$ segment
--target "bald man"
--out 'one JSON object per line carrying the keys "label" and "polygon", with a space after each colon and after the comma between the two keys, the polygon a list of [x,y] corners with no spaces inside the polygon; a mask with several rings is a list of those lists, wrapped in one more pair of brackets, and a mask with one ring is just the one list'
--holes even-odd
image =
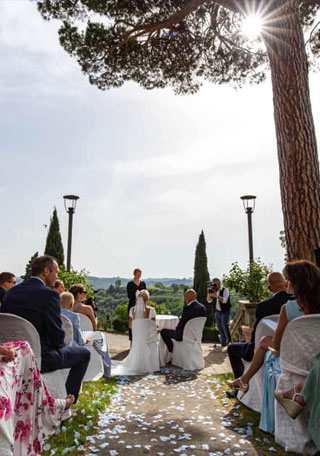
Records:
{"label": "bald man", "polygon": [[[281,273],[277,272],[272,272],[268,278],[268,289],[273,295],[269,298],[261,302],[256,304],[255,322],[250,343],[232,343],[228,345],[228,353],[233,372],[234,372],[235,378],[240,378],[244,371],[244,367],[242,359],[249,362],[252,361],[255,347],[255,331],[260,320],[265,317],[272,315],[279,314],[282,306],[284,304],[289,300],[295,299],[293,295],[287,293],[287,283]],[[236,392],[231,391],[227,391],[227,395],[230,397],[236,397]]]}
{"label": "bald man", "polygon": [[173,343],[172,339],[179,341],[182,341],[183,337],[183,331],[185,326],[188,321],[194,318],[201,317],[206,317],[206,310],[205,306],[197,301],[197,294],[195,290],[190,289],[185,292],[184,298],[186,304],[183,310],[182,315],[177,326],[175,330],[165,328],[161,330],[161,335],[164,341],[168,348],[169,352],[173,352]]}

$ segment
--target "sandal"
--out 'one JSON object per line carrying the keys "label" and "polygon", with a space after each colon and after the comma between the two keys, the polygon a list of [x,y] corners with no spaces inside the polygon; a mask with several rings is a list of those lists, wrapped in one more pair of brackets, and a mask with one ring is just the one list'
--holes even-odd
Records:
{"label": "sandal", "polygon": [[[244,384],[242,381],[241,376],[233,381],[229,380],[227,380],[227,383],[229,387],[234,389],[236,390],[240,390],[244,393],[246,393],[247,392],[249,388],[249,384]],[[240,384],[239,386],[235,385],[235,382],[237,382]]]}
{"label": "sandal", "polygon": [[274,392],[274,396],[283,407],[291,418],[294,419],[302,412],[305,407],[306,406],[301,404],[294,399],[298,396],[299,396],[303,397],[301,393],[297,393],[294,386],[294,393],[291,399],[283,397],[283,391],[281,390],[275,390]]}
{"label": "sandal", "polygon": [[71,394],[67,395],[67,396],[65,400],[66,402],[65,410],[68,410],[72,404],[73,404],[75,400],[75,396]]}

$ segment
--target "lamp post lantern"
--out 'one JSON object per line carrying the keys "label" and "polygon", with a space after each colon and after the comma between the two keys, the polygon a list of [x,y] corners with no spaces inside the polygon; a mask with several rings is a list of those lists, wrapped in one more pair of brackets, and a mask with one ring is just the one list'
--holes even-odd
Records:
{"label": "lamp post lantern", "polygon": [[239,197],[242,199],[245,212],[246,212],[248,219],[248,229],[249,251],[249,260],[251,264],[254,260],[253,249],[252,226],[252,215],[253,213],[255,208],[255,204],[256,196],[252,195],[246,195]]}
{"label": "lamp post lantern", "polygon": [[63,196],[64,200],[64,204],[66,211],[69,215],[68,232],[68,237],[67,258],[67,271],[70,272],[71,264],[71,255],[72,235],[73,219],[73,215],[75,212],[77,201],[79,197],[75,195],[67,195]]}

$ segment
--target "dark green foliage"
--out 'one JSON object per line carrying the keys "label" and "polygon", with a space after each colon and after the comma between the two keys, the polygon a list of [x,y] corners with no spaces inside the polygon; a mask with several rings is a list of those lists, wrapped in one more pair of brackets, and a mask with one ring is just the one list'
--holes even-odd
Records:
{"label": "dark green foliage", "polygon": [[128,331],[128,306],[125,304],[121,305],[118,305],[114,312],[113,319],[113,327],[115,331],[124,332]]}
{"label": "dark green foliage", "polygon": [[240,268],[237,262],[233,263],[229,275],[223,277],[223,285],[228,288],[240,294],[251,302],[258,302],[270,296],[267,280],[268,276],[271,272],[271,267],[263,264],[259,258],[254,262],[249,263],[247,269],[244,270]]}
{"label": "dark green foliage", "polygon": [[[128,303],[126,287],[115,288],[112,284],[108,289],[101,289],[97,291],[95,295],[98,308],[98,321],[99,329],[112,328],[118,331],[126,331],[128,328],[128,318],[127,307]],[[155,308],[157,315],[162,313],[176,315],[180,317],[182,313],[184,302],[183,294],[184,292],[184,287],[182,284],[177,290],[170,287],[159,288],[153,287],[148,287],[150,298],[149,305]]]}
{"label": "dark green foliage", "polygon": [[54,208],[52,216],[50,220],[50,225],[46,241],[46,244],[44,253],[52,256],[56,258],[59,266],[62,267],[64,264],[64,252],[61,235],[60,230],[59,222],[56,208]]}
{"label": "dark green foliage", "polygon": [[26,266],[25,270],[25,274],[20,277],[25,281],[30,278],[32,274],[31,273],[32,264],[35,259],[39,256],[37,251],[30,259]]}
{"label": "dark green foliage", "polygon": [[203,331],[202,340],[203,341],[211,342],[215,342],[219,343],[219,333],[218,329],[214,326],[209,327],[205,326]]}
{"label": "dark green foliage", "polygon": [[68,291],[71,286],[77,284],[83,284],[85,287],[87,291],[87,297],[92,297],[94,296],[94,292],[93,287],[87,282],[88,272],[84,269],[80,271],[72,270],[69,273],[66,269],[62,268],[61,267],[58,274],[58,278],[63,281],[64,285],[66,291]]}
{"label": "dark green foliage", "polygon": [[[96,85],[101,89],[121,86],[125,81],[134,80],[147,89],[160,88],[171,85],[177,93],[196,92],[204,79],[220,84],[233,82],[239,85],[246,81],[261,82],[265,77],[267,59],[263,47],[247,40],[241,30],[241,22],[248,9],[259,11],[258,3],[254,2],[254,7],[250,3],[218,1],[212,2],[201,0],[197,1],[159,0],[89,0],[74,2],[67,0],[37,0],[39,10],[45,19],[57,18],[63,22],[59,30],[60,43],[66,51],[77,60],[82,70],[89,78],[90,83]],[[309,27],[313,26],[315,15],[320,5],[300,2],[301,22]],[[320,53],[319,36],[314,32],[310,43],[314,53]],[[262,8],[267,16],[269,4],[265,4]],[[269,9],[274,8],[274,2],[270,2]]]}
{"label": "dark green foliage", "polygon": [[213,318],[212,305],[208,304],[206,300],[207,292],[207,283],[209,280],[209,274],[207,262],[206,245],[205,238],[202,230],[196,247],[194,269],[194,286],[193,286],[197,293],[198,297],[198,301],[206,305],[207,313],[207,325],[211,326],[213,322]]}

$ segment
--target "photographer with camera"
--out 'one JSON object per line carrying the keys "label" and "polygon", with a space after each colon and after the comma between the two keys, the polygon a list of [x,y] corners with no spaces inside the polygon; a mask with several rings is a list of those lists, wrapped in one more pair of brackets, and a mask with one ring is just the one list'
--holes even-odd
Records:
{"label": "photographer with camera", "polygon": [[214,312],[215,320],[217,324],[220,335],[221,346],[226,347],[231,341],[231,337],[229,328],[228,323],[231,305],[230,300],[230,294],[228,288],[221,288],[221,283],[218,278],[214,278],[211,282],[208,282],[207,293],[207,300],[208,304],[213,303],[213,308]]}

